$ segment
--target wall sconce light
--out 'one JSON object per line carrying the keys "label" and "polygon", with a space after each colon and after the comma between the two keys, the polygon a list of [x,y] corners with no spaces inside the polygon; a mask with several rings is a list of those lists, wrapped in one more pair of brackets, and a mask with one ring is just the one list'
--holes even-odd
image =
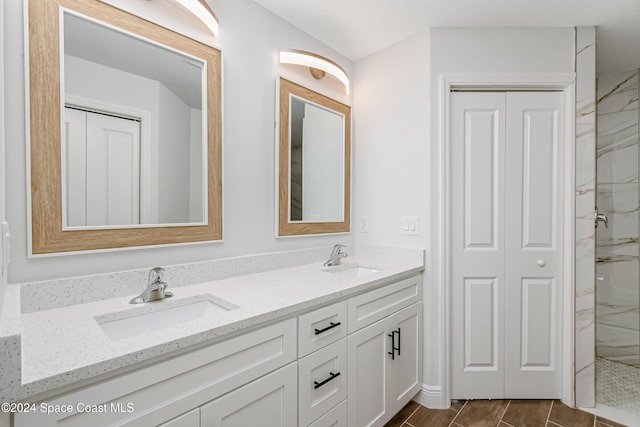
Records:
{"label": "wall sconce light", "polygon": [[280,63],[293,64],[309,67],[311,73],[314,78],[321,79],[328,73],[332,75],[343,83],[348,95],[350,86],[348,77],[345,71],[338,65],[334,62],[319,55],[299,50],[280,50]]}
{"label": "wall sconce light", "polygon": [[205,0],[174,0],[195,15],[198,18],[210,29],[214,36],[218,37],[219,27],[218,19],[213,11],[206,2]]}

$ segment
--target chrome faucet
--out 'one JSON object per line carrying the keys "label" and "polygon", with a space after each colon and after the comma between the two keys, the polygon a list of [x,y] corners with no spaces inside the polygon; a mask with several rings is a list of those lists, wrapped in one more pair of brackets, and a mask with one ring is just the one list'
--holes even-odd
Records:
{"label": "chrome faucet", "polygon": [[150,270],[147,288],[137,297],[133,298],[130,302],[132,304],[136,304],[162,300],[173,296],[172,292],[164,292],[168,285],[163,281],[164,269],[160,267],[155,267]]}
{"label": "chrome faucet", "polygon": [[333,266],[340,265],[341,259],[347,257],[347,253],[343,252],[342,253],[342,248],[346,247],[346,245],[341,244],[337,244],[333,247],[329,260],[324,263],[324,266]]}

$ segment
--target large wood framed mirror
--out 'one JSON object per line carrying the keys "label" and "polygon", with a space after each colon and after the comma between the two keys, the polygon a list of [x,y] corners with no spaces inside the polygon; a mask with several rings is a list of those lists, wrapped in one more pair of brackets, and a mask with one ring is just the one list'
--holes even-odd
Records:
{"label": "large wood framed mirror", "polygon": [[220,240],[222,236],[222,188],[221,51],[157,25],[97,0],[28,0],[29,108],[31,235],[31,251],[33,255]]}
{"label": "large wood framed mirror", "polygon": [[350,107],[316,92],[280,77],[279,82],[278,202],[278,219],[277,236],[309,235],[333,233],[344,233],[350,231],[350,175],[351,153],[351,114]]}

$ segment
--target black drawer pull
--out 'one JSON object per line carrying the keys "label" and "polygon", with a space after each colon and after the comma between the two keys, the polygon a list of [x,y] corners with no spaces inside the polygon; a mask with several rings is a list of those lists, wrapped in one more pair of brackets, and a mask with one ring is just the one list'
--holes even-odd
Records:
{"label": "black drawer pull", "polygon": [[[397,350],[397,355],[400,356],[401,352],[400,348],[401,344],[400,345],[401,335],[401,330],[399,327],[398,330],[394,330],[391,334],[388,334],[388,337],[390,337],[392,341],[391,346],[391,351],[387,353],[392,356],[392,360],[395,360],[396,353],[395,353]],[[396,333],[397,335],[397,347],[396,344]]]}
{"label": "black drawer pull", "polygon": [[336,378],[336,377],[340,376],[340,372],[334,373],[330,372],[330,377],[321,382],[314,381],[314,389],[317,389]]}
{"label": "black drawer pull", "polygon": [[340,323],[342,322],[333,323],[335,322],[330,322],[330,326],[326,327],[322,329],[317,329],[317,328],[313,331],[315,331],[315,335],[318,335],[322,333],[332,329],[342,324]]}

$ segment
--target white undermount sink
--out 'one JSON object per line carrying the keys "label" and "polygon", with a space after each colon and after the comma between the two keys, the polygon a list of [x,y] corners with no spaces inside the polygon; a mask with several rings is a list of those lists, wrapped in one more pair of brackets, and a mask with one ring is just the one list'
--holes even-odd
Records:
{"label": "white undermount sink", "polygon": [[323,270],[323,271],[342,276],[348,278],[356,278],[364,276],[371,274],[380,272],[382,270],[374,268],[362,266],[357,264],[348,265],[344,265],[338,266]]}
{"label": "white undermount sink", "polygon": [[199,295],[199,296],[177,300],[164,300],[146,304],[142,310],[131,309],[94,317],[104,333],[112,340],[119,340],[128,338],[138,335],[176,326],[180,324],[198,320],[214,314],[227,312],[240,307],[212,295]]}

